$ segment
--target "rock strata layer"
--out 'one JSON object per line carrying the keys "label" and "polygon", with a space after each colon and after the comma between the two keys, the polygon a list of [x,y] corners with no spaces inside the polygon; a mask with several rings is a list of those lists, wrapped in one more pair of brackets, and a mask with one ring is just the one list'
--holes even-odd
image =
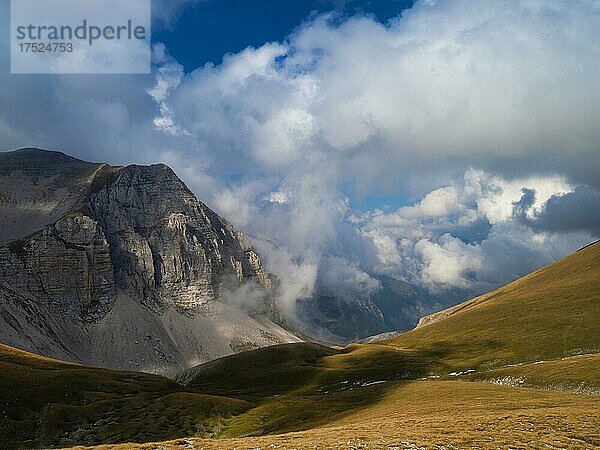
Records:
{"label": "rock strata layer", "polygon": [[[116,167],[83,162],[60,153],[28,149],[0,154],[0,289],[0,342],[55,357],[117,368],[137,368],[165,373],[243,349],[298,340],[275,323],[280,317],[273,303],[273,280],[264,269],[260,258],[231,224],[200,202],[170,168],[164,165]],[[137,355],[145,336],[162,336],[161,340]],[[108,344],[128,356],[114,358],[96,346]],[[43,316],[52,317],[42,328]]]}

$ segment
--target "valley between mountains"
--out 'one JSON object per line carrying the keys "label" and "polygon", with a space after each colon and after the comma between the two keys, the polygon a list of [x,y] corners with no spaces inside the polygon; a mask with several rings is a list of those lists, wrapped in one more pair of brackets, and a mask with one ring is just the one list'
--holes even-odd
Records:
{"label": "valley between mountains", "polygon": [[[118,448],[284,448],[384,449],[441,448],[597,448],[600,444],[600,339],[597,323],[600,316],[600,243],[596,243],[568,257],[497,290],[427,319],[421,327],[379,344],[355,345],[336,351],[308,344],[294,344],[240,354],[207,364],[186,372],[179,379],[187,386],[208,393],[249,401],[257,406],[226,420],[213,431],[221,440],[183,439],[148,445],[113,447]],[[240,375],[223,378],[226,373]]]}
{"label": "valley between mountains", "polygon": [[[0,448],[107,448],[180,449],[188,448],[289,449],[320,448],[350,449],[459,448],[595,448],[600,447],[600,243],[594,243],[559,261],[489,293],[424,317],[414,329],[361,343],[333,346],[317,344],[288,323],[274,301],[278,284],[240,232],[198,200],[166,165],[117,167],[82,162],[59,153],[30,149],[0,155]],[[241,306],[226,301],[231,292],[246,292],[254,300]]]}
{"label": "valley between mountains", "polygon": [[334,349],[307,343],[290,344],[240,353],[187,370],[176,378],[179,383],[154,375],[98,369],[51,360],[4,346],[0,348],[2,423],[0,434],[4,448],[68,447],[78,444],[106,444],[97,448],[139,449],[230,448],[596,448],[600,443],[600,343],[597,325],[600,312],[600,243],[595,244],[490,294],[426,320],[427,324],[385,342]]}

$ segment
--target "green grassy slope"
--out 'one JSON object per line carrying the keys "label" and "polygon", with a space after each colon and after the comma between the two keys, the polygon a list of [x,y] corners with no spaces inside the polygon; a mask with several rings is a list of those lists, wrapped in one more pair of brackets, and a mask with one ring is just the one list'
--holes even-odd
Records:
{"label": "green grassy slope", "polygon": [[184,389],[176,383],[162,377],[138,373],[121,372],[92,368],[59,362],[0,345],[0,448],[33,448],[82,444],[112,443],[134,441],[140,442],[181,437],[197,433],[214,421],[216,417],[225,417],[242,412],[253,406],[245,401],[202,395],[192,389]]}
{"label": "green grassy slope", "polygon": [[255,400],[273,396],[293,390],[303,386],[323,369],[324,365],[322,358],[339,353],[334,350],[320,345],[309,343],[300,343],[296,344],[284,344],[250,351],[233,355],[210,362],[185,372],[179,376],[178,380],[203,392],[209,392],[213,395],[222,395],[251,400]]}
{"label": "green grassy slope", "polygon": [[442,360],[450,366],[460,369],[494,367],[523,362],[553,359],[600,351],[600,243],[596,243],[551,265],[539,270],[495,291],[492,295],[481,296],[481,301],[471,301],[469,306],[446,318],[427,326],[409,332],[387,342],[388,345],[423,350],[443,347],[445,354]]}
{"label": "green grassy slope", "polygon": [[550,390],[570,392],[600,396],[600,357],[600,353],[581,355],[557,360],[543,361],[513,365],[469,375],[464,378],[476,381],[490,381],[496,384],[512,386],[540,388]]}
{"label": "green grassy slope", "polygon": [[545,449],[600,448],[600,438],[600,398],[561,392],[516,388],[485,383],[473,383],[457,381],[419,381],[400,383],[388,391],[384,398],[370,406],[358,408],[340,420],[330,422],[324,427],[286,434],[214,440],[190,439],[141,445],[103,446],[96,450],[181,450],[187,446],[199,449],[278,449],[282,450],[305,449],[444,449]]}
{"label": "green grassy slope", "polygon": [[[322,425],[347,415],[349,411],[380,401],[389,389],[400,381],[426,378],[491,380],[507,376],[499,372],[502,368],[511,371],[512,377],[519,377],[520,370],[528,372],[527,384],[531,386],[577,391],[576,387],[594,390],[599,383],[600,359],[595,357],[576,361],[586,370],[569,369],[568,359],[559,364],[560,359],[580,354],[597,353],[600,347],[600,244],[596,244],[476,300],[446,318],[379,344],[352,345],[340,352],[322,357],[320,362],[312,361],[308,371],[293,354],[294,345],[289,346],[290,364],[280,360],[277,364],[280,370],[270,371],[268,348],[212,363],[197,374],[191,383],[207,393],[243,398],[250,379],[253,391],[264,396],[258,406],[231,420],[221,433],[222,437],[292,431]],[[535,364],[526,365],[541,360],[557,360],[543,375]],[[252,367],[249,372],[259,375],[244,379],[245,367]],[[286,393],[277,388],[270,393],[270,386],[288,386]],[[286,385],[286,380],[300,380],[304,378],[304,383],[293,382]],[[225,382],[228,374],[241,374]],[[468,370],[475,372],[467,374],[456,374]]]}

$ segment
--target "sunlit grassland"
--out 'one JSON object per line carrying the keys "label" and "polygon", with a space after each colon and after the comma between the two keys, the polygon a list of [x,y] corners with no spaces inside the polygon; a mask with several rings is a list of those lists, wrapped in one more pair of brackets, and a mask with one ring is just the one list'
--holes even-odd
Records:
{"label": "sunlit grassland", "polygon": [[[331,421],[323,426],[303,431],[274,435],[216,440],[190,439],[159,443],[166,449],[199,448],[210,449],[267,449],[271,448],[290,449],[334,449],[447,448],[597,448],[600,444],[600,398],[574,394],[523,388],[515,388],[484,383],[471,383],[459,381],[415,381],[393,383],[377,401],[369,406],[357,406],[343,418]],[[158,444],[128,445],[109,448],[124,449],[155,449]],[[324,397],[321,402],[325,404],[329,401]]]}
{"label": "sunlit grassland", "polygon": [[[600,359],[595,356],[579,359],[560,359],[580,354],[595,353],[600,347],[600,245],[596,244],[480,298],[470,301],[468,306],[451,315],[428,326],[416,329],[384,343],[367,345],[352,345],[338,353],[322,357],[321,365],[313,362],[311,375],[284,394],[263,398],[259,406],[231,419],[219,435],[227,437],[307,429],[342,419],[357,408],[381,402],[392,383],[404,380],[466,378],[492,381],[507,376],[518,377],[521,369],[527,378],[526,385],[549,389],[580,391],[580,386],[587,386],[592,390],[600,384]],[[278,370],[273,366],[263,382],[277,385],[279,376],[294,378],[293,370]],[[194,379],[193,384],[206,392],[213,393],[205,382],[211,371]],[[241,354],[233,358],[237,370],[244,366],[249,355]],[[531,365],[513,366],[519,364],[536,362],[557,360],[553,365],[543,366]],[[236,390],[220,390],[216,394],[236,397]],[[263,348],[258,354],[273,351]]]}

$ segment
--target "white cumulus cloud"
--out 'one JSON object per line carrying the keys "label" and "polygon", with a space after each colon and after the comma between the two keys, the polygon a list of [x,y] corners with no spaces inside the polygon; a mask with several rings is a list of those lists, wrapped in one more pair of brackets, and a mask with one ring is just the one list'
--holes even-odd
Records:
{"label": "white cumulus cloud", "polygon": [[[561,220],[570,209],[585,210],[585,202],[598,199],[600,164],[600,92],[597,75],[600,71],[600,4],[594,0],[510,0],[501,1],[418,1],[413,8],[385,24],[361,15],[345,19],[324,15],[308,20],[286,39],[225,56],[221,65],[207,64],[187,74],[161,45],[154,48],[154,76],[124,77],[45,78],[11,77],[5,61],[0,63],[0,137],[5,148],[33,145],[61,150],[86,159],[116,163],[169,162],[201,199],[232,221],[239,228],[276,244],[260,246],[269,268],[280,277],[286,305],[312,292],[323,267],[333,267],[327,285],[368,286],[374,274],[387,274],[435,289],[486,289],[523,274],[572,251],[595,235],[584,214],[574,214],[577,220]],[[171,22],[192,0],[159,3],[155,13]],[[395,198],[405,205],[390,211],[371,198]],[[532,203],[522,202],[523,188],[536,191]],[[514,217],[515,202],[524,207],[524,216]],[[0,13],[0,26],[8,19]]]}

